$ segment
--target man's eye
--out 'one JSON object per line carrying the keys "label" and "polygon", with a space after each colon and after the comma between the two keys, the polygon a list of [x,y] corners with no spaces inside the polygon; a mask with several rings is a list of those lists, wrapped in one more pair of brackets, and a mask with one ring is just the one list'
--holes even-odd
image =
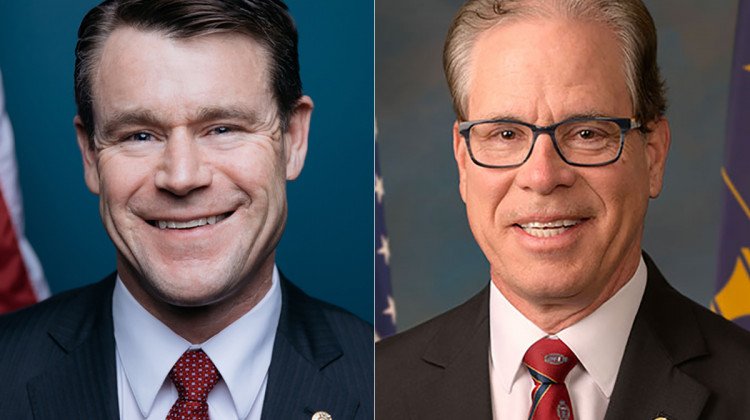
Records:
{"label": "man's eye", "polygon": [[220,126],[214,128],[210,130],[210,134],[225,134],[233,131],[234,130],[230,127],[224,126]]}
{"label": "man's eye", "polygon": [[511,140],[515,138],[516,138],[516,134],[514,131],[510,130],[504,130],[500,132],[500,138],[504,140]]}
{"label": "man's eye", "polygon": [[149,141],[153,139],[153,138],[150,133],[141,132],[128,135],[125,139],[126,140],[139,141]]}
{"label": "man's eye", "polygon": [[576,140],[595,141],[599,141],[607,138],[611,138],[617,135],[607,133],[599,130],[591,129],[579,129],[575,134]]}

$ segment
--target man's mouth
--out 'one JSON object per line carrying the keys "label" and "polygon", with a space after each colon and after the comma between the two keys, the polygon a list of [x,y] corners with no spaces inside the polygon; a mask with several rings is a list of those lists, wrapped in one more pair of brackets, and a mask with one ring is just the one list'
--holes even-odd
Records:
{"label": "man's mouth", "polygon": [[561,220],[549,222],[531,222],[515,225],[520,227],[523,231],[532,236],[540,238],[550,238],[561,234],[584,220],[582,219],[577,219],[575,220]]}
{"label": "man's mouth", "polygon": [[212,216],[204,217],[192,220],[186,221],[162,220],[148,220],[147,223],[161,229],[189,229],[209,225],[214,225],[230,216],[234,212],[228,212],[223,214]]}

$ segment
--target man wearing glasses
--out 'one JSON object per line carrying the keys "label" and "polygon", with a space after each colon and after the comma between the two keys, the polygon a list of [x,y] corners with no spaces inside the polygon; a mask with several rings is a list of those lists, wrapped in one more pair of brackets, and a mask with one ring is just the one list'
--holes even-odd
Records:
{"label": "man wearing glasses", "polygon": [[422,325],[378,344],[376,351],[376,412],[385,418],[558,419],[722,419],[746,416],[750,405],[738,389],[750,371],[736,362],[750,356],[750,335],[684,297],[670,287],[640,246],[648,200],[659,196],[670,142],[663,86],[656,61],[656,31],[649,12],[639,0],[597,1],[471,0],[460,9],[450,29],[444,50],[444,67],[457,118],[453,128],[453,148],[459,172],[459,187],[473,235],[490,264],[490,284],[466,303]]}

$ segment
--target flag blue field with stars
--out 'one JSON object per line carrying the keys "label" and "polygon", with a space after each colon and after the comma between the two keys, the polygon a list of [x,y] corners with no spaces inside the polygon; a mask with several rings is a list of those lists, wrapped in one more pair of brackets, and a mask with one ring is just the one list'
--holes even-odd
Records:
{"label": "flag blue field with stars", "polygon": [[390,278],[390,251],[388,238],[385,227],[384,208],[383,204],[385,192],[383,181],[380,172],[379,158],[376,141],[375,148],[375,261],[375,326],[376,340],[393,335],[396,331],[396,314],[395,305],[392,295],[392,290]]}
{"label": "flag blue field with stars", "polygon": [[745,328],[750,330],[750,206],[750,126],[748,122],[750,114],[750,0],[740,0],[739,4],[729,98],[728,120],[724,164],[721,170],[723,185],[723,205],[716,285],[716,293],[711,303],[711,309]]}

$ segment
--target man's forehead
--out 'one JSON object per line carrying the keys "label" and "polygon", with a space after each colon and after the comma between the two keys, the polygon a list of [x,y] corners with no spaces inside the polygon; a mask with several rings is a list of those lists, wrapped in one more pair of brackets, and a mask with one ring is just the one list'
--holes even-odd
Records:
{"label": "man's forehead", "polygon": [[[529,57],[546,58],[556,58],[561,49],[569,46],[576,50],[596,51],[600,57],[614,56],[623,61],[621,41],[613,29],[602,21],[585,17],[572,17],[560,15],[528,15],[509,17],[478,33],[473,41],[469,46],[470,50],[468,64],[470,70],[474,70],[483,52],[496,55],[507,61],[515,61]],[[540,61],[538,66],[545,66],[548,62]],[[584,36],[597,33],[598,37]],[[498,67],[497,72],[505,70]],[[602,42],[603,41],[614,41],[614,43]],[[612,46],[617,48],[601,48]]]}
{"label": "man's forehead", "polygon": [[[608,102],[612,104],[621,101],[630,102],[626,84],[623,57],[618,38],[610,28],[599,22],[583,19],[526,17],[492,27],[479,35],[473,45],[468,68],[468,113],[479,103],[503,104],[502,109],[484,109],[484,112],[521,115],[523,111],[548,104],[565,107],[564,115],[556,115],[557,119],[572,115],[584,115],[612,112],[613,110],[601,109],[597,102]],[[470,119],[491,118],[491,115],[469,115]]]}
{"label": "man's forehead", "polygon": [[233,59],[241,61],[249,58],[260,64],[256,69],[255,75],[267,79],[270,72],[271,55],[268,48],[251,36],[238,32],[215,32],[186,37],[179,37],[166,31],[152,30],[143,30],[127,25],[123,25],[113,30],[101,47],[96,64],[94,82],[96,86],[97,79],[102,76],[102,67],[110,62],[120,66],[125,65],[135,60],[145,60],[149,58],[163,58],[159,56],[149,57],[148,53],[167,44],[173,47],[176,56],[181,50],[186,54],[200,52],[209,54],[216,50],[216,46],[220,44],[231,45]]}
{"label": "man's forehead", "polygon": [[[130,27],[120,27],[113,32],[103,47],[93,79],[93,100],[97,113],[110,106],[114,106],[119,113],[128,110],[158,109],[179,101],[184,107],[183,114],[205,114],[205,109],[241,109],[245,115],[248,109],[257,108],[253,103],[268,99],[261,105],[266,106],[272,95],[272,86],[269,75],[269,55],[267,49],[248,36],[232,33],[217,33],[188,38],[172,38],[161,32],[143,31]],[[249,102],[242,106],[242,99]]]}

